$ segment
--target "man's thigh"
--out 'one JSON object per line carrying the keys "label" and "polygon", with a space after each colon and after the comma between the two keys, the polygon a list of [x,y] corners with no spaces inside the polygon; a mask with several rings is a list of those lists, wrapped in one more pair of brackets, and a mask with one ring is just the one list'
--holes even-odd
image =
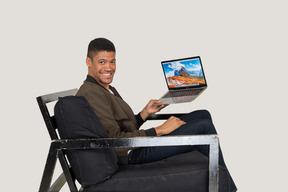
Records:
{"label": "man's thigh", "polygon": [[[209,134],[214,133],[214,127],[212,123],[211,117],[209,112],[205,110],[200,110],[202,111],[198,111],[192,112],[180,118],[187,123],[166,136],[194,135],[205,134]],[[164,147],[145,147],[136,149],[131,151],[129,155],[129,163],[145,163],[157,161],[175,155],[187,152],[196,148],[192,146],[166,146]]]}
{"label": "man's thigh", "polygon": [[153,162],[158,161],[169,157],[183,153],[188,152],[194,149],[194,147],[192,146],[162,146],[160,147],[148,147],[138,148],[134,150],[131,151],[129,155],[129,164],[152,163],[150,162]]}

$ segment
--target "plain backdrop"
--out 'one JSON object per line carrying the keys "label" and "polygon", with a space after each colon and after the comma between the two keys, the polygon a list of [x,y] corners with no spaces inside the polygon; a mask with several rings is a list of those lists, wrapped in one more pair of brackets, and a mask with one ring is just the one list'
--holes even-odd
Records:
{"label": "plain backdrop", "polygon": [[[188,112],[199,109],[206,109],[210,111],[219,134],[222,148],[227,165],[240,192],[260,191],[264,192],[285,191],[287,176],[287,106],[287,53],[288,35],[287,22],[288,14],[286,1],[252,1],[184,1],[158,0],[135,1],[130,0],[84,1],[65,0],[61,1],[0,1],[0,20],[1,108],[1,164],[1,191],[38,191],[50,143],[50,139],[36,101],[37,96],[73,88],[78,88],[86,77],[87,71],[85,61],[88,42],[97,37],[105,37],[114,42],[117,50],[117,71],[112,84],[137,114],[151,98],[157,99],[167,90],[160,62],[166,60],[200,55],[209,87],[198,99],[191,103],[171,105],[160,113],[179,112]],[[157,125],[162,122],[151,122],[142,128],[146,128]],[[58,164],[55,173],[60,172]],[[62,191],[69,191],[67,187]]]}

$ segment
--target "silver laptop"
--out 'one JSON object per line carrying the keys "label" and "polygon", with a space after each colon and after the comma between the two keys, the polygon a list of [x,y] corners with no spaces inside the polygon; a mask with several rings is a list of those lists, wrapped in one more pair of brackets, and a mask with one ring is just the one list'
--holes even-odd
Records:
{"label": "silver laptop", "polygon": [[197,98],[207,87],[207,83],[205,77],[201,61],[200,56],[193,57],[187,58],[165,61],[161,62],[165,78],[169,91],[160,98],[162,102],[161,104],[172,104],[177,103],[190,102]]}

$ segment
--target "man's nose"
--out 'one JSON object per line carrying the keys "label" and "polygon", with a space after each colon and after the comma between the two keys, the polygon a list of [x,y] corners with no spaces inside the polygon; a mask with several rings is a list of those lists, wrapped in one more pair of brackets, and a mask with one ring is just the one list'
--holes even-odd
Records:
{"label": "man's nose", "polygon": [[112,71],[112,68],[110,64],[106,64],[104,68],[104,70],[108,71]]}

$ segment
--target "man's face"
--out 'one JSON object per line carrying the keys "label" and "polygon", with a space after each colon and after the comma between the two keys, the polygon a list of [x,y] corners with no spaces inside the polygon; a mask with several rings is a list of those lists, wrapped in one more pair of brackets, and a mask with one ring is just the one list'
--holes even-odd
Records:
{"label": "man's face", "polygon": [[109,84],[112,82],[114,74],[116,70],[116,65],[115,52],[99,51],[93,58],[92,60],[88,57],[87,56],[86,63],[88,67],[88,74],[94,78],[98,83],[104,87],[104,88],[109,89]]}

